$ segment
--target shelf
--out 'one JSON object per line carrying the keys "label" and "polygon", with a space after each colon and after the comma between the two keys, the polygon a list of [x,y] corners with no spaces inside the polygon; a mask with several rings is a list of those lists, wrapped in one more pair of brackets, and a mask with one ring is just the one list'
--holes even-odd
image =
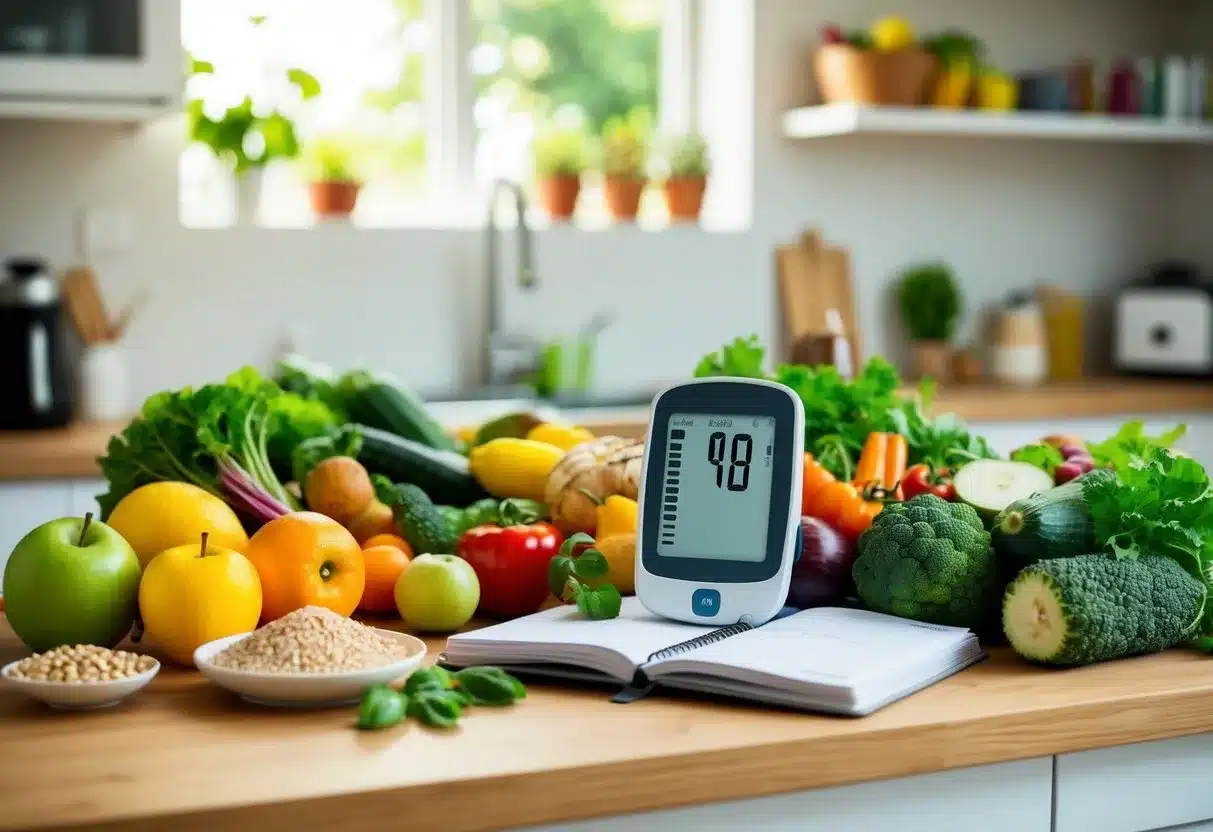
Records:
{"label": "shelf", "polygon": [[0,96],[0,118],[13,118],[39,120],[94,122],[128,125],[135,125],[150,121],[174,112],[174,107],[168,103],[148,101],[124,100],[107,101],[90,99],[8,98]]}
{"label": "shelf", "polygon": [[783,116],[783,132],[789,138],[818,138],[859,134],[884,135],[905,135],[1040,139],[1163,144],[1213,144],[1213,122],[1173,121],[1122,116],[1028,112],[997,113],[972,110],[944,110],[925,108],[880,107],[850,104],[832,104],[789,110]]}

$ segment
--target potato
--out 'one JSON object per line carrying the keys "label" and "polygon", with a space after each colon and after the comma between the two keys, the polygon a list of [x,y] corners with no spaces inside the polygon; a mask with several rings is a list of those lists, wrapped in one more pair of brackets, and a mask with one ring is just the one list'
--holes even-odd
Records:
{"label": "potato", "polygon": [[361,463],[351,457],[332,457],[321,462],[308,474],[304,492],[308,506],[311,510],[321,513],[346,526],[365,512],[375,498],[374,488],[367,470]]}
{"label": "potato", "polygon": [[364,511],[353,520],[344,524],[361,546],[373,536],[384,534],[398,535],[399,531],[395,524],[391,508],[377,499],[373,499]]}

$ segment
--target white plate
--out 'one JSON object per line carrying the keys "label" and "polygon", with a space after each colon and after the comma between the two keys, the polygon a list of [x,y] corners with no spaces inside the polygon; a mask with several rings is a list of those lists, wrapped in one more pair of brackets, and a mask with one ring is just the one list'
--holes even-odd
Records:
{"label": "white plate", "polygon": [[7,685],[27,695],[40,700],[55,708],[66,710],[84,710],[108,707],[117,704],[149,684],[159,671],[161,665],[157,660],[152,668],[135,676],[117,680],[72,683],[33,680],[12,676],[12,672],[21,659],[3,666],[0,675]]}
{"label": "white plate", "polygon": [[212,659],[228,646],[248,637],[252,633],[244,633],[212,641],[197,648],[194,654],[195,665],[213,683],[255,704],[275,706],[330,706],[357,703],[366,689],[376,684],[390,682],[405,676],[422,663],[427,651],[425,643],[416,637],[393,631],[374,628],[378,634],[409,648],[408,657],[392,664],[361,670],[319,674],[264,673],[230,669],[214,665]]}

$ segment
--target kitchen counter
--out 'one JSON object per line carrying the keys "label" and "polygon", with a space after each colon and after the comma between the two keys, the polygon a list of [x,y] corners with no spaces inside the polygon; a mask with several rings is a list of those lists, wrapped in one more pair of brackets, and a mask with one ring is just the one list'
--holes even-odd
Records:
{"label": "kitchen counter", "polygon": [[[1183,650],[1069,671],[1037,670],[996,649],[991,659],[863,719],[833,718],[659,695],[625,706],[611,703],[605,690],[532,684],[528,698],[510,710],[479,709],[468,715],[457,732],[448,735],[409,724],[373,734],[353,730],[353,710],[279,710],[250,706],[208,683],[197,672],[165,668],[151,686],[117,709],[80,713],[55,712],[10,690],[0,691],[0,830],[83,824],[93,829],[241,830],[259,828],[354,830],[389,828],[483,830],[780,794],[834,786],[1213,732],[1213,660]],[[0,661],[21,655],[10,628],[0,618]],[[432,655],[443,642],[430,639]],[[1102,784],[1103,803],[1113,796]]]}
{"label": "kitchen counter", "polygon": [[[1108,379],[1024,389],[986,385],[958,386],[940,390],[933,407],[934,412],[954,412],[970,422],[994,422],[1047,421],[1105,416],[1130,418],[1160,414],[1213,413],[1213,385],[1207,383]],[[63,430],[0,433],[0,481],[92,477],[99,475],[96,461],[111,436],[122,428],[122,422],[81,423]],[[561,411],[567,418],[585,425],[597,433],[643,437],[649,411],[642,407],[582,408]],[[478,420],[484,412],[499,413],[513,409],[519,402],[476,402],[472,408]],[[434,406],[438,416],[457,424],[461,420],[452,414],[461,413],[460,403],[452,402]]]}

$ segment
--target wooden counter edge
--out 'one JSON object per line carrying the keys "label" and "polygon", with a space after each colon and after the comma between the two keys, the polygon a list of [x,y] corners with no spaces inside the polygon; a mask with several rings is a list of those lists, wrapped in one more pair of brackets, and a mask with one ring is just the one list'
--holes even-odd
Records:
{"label": "wooden counter edge", "polygon": [[446,832],[477,832],[756,798],[1144,742],[1177,738],[1213,731],[1213,692],[1213,688],[1006,714],[852,735],[669,756],[379,790],[284,803],[241,806],[173,816],[117,819],[90,829],[207,831],[219,828],[322,828],[334,832],[389,828],[405,815],[416,828],[441,828]]}

